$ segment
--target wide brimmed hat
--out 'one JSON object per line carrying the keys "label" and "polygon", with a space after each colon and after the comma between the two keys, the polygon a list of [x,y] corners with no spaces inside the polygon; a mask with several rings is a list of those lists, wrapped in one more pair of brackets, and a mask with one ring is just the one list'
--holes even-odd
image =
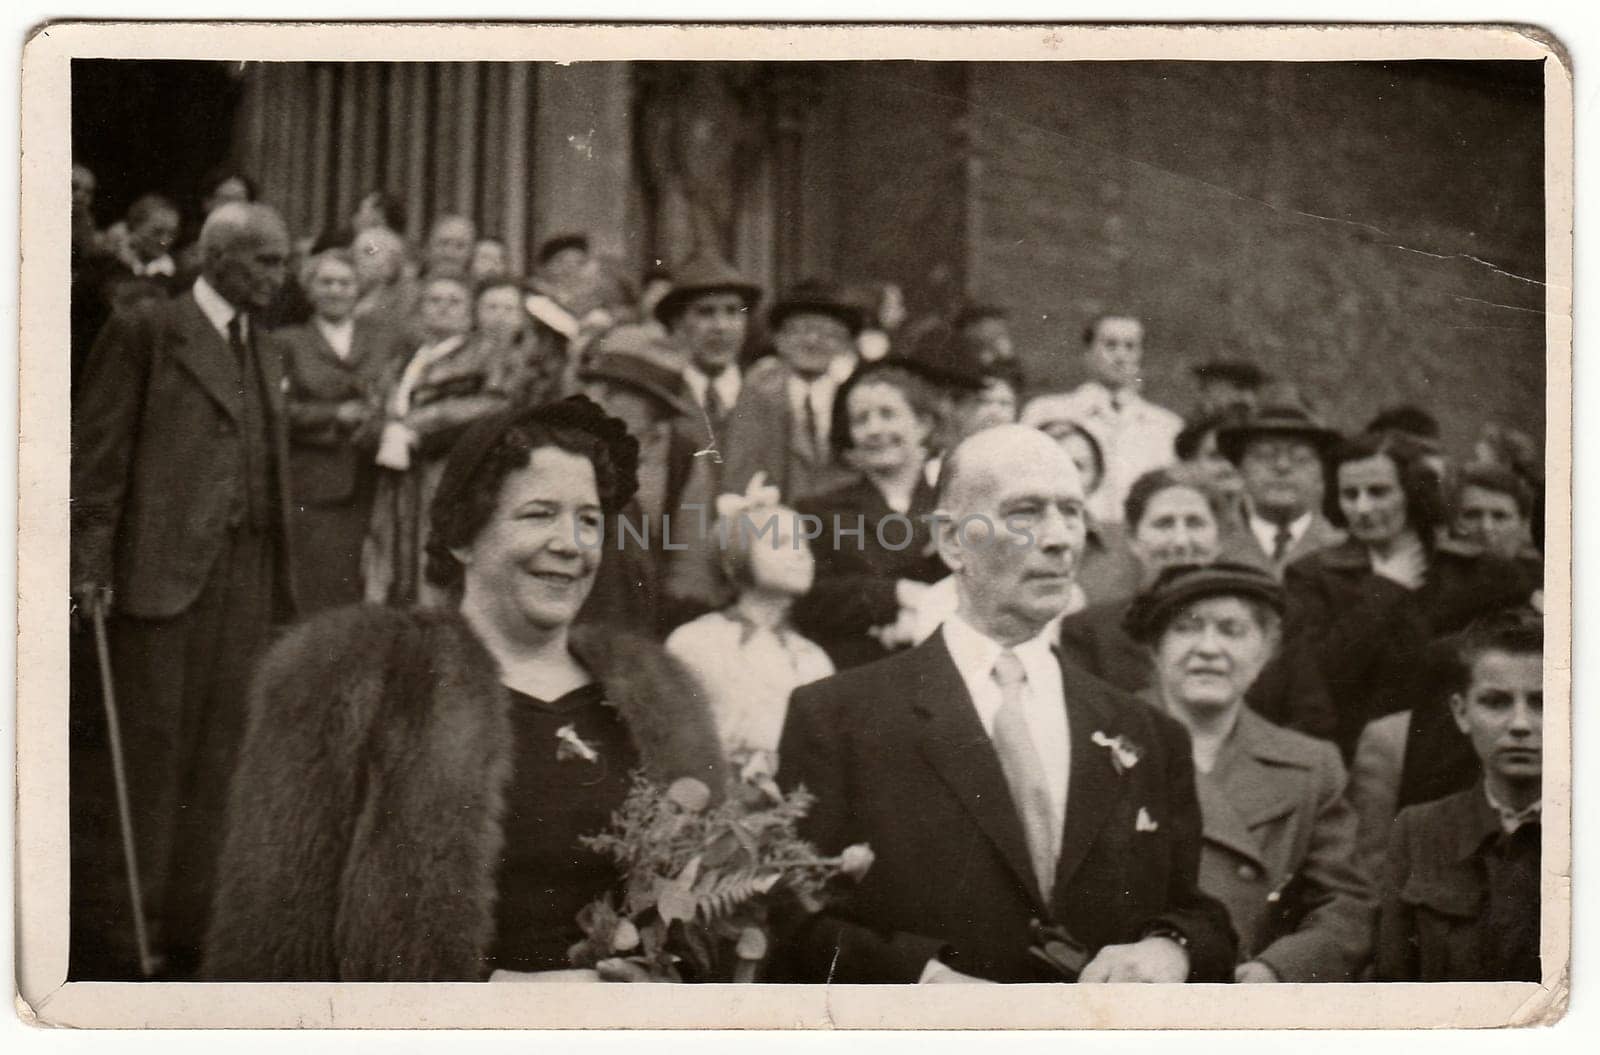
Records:
{"label": "wide brimmed hat", "polygon": [[663,325],[669,327],[694,299],[710,294],[729,293],[739,296],[748,310],[753,310],[761,297],[761,289],[729,265],[716,257],[698,257],[689,262],[672,275],[673,287],[654,307],[654,317]]}
{"label": "wide brimmed hat", "polygon": [[1262,403],[1243,420],[1223,426],[1217,433],[1218,450],[1230,461],[1238,465],[1248,440],[1263,435],[1293,436],[1310,441],[1324,456],[1340,439],[1340,433],[1322,423],[1303,401],[1287,398]]}
{"label": "wide brimmed hat", "polygon": [[845,325],[853,337],[859,334],[865,324],[862,309],[849,300],[840,289],[827,282],[813,279],[800,282],[787,291],[770,310],[768,318],[769,329],[777,331],[786,319],[797,314],[817,314],[833,317]]}
{"label": "wide brimmed hat", "polygon": [[673,359],[670,346],[640,327],[623,325],[605,333],[580,361],[576,375],[580,381],[597,380],[624,386],[652,397],[673,413],[699,416],[680,370]]}
{"label": "wide brimmed hat", "polygon": [[1286,609],[1286,595],[1283,587],[1269,571],[1248,564],[1220,561],[1209,564],[1186,564],[1167,568],[1131,603],[1123,622],[1123,628],[1134,639],[1146,644],[1153,644],[1165,630],[1171,619],[1186,606],[1201,599],[1219,596],[1234,596],[1256,600],[1266,604],[1282,615]]}
{"label": "wide brimmed hat", "polygon": [[579,232],[568,232],[555,235],[542,243],[538,249],[536,259],[541,266],[547,263],[557,254],[568,249],[578,249],[588,252],[590,248],[590,241],[586,234]]}

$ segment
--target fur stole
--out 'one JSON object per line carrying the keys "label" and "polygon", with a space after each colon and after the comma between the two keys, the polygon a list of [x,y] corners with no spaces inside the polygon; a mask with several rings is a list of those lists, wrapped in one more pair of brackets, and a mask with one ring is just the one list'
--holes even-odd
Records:
{"label": "fur stole", "polygon": [[[291,630],[263,659],[252,687],[249,723],[233,781],[229,821],[218,869],[204,975],[213,980],[476,980],[482,978],[494,928],[495,870],[502,848],[502,794],[511,774],[509,699],[493,659],[455,611],[357,606],[324,613]],[[623,716],[649,777],[662,782],[693,775],[720,794],[725,766],[705,696],[691,677],[652,640],[592,627],[573,630],[572,647]]]}

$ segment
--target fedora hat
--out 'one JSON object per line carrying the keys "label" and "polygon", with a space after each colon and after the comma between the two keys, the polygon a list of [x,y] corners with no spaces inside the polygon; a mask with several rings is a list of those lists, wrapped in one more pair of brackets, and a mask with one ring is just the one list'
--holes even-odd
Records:
{"label": "fedora hat", "polygon": [[669,345],[636,326],[620,326],[604,334],[578,364],[577,377],[580,381],[601,381],[622,386],[648,395],[676,414],[698,416],[699,412],[693,404],[680,371],[674,364]]}
{"label": "fedora hat", "polygon": [[852,337],[858,335],[864,326],[863,311],[834,286],[821,280],[812,279],[799,282],[788,290],[771,308],[768,317],[769,329],[777,331],[786,319],[797,314],[817,314],[835,318],[846,326]]}
{"label": "fedora hat", "polygon": [[1249,564],[1220,561],[1208,564],[1185,564],[1164,569],[1151,585],[1135,598],[1124,618],[1123,627],[1131,637],[1147,645],[1152,644],[1162,635],[1171,619],[1188,604],[1208,597],[1231,596],[1253,599],[1266,604],[1282,615],[1286,609],[1286,595],[1283,587],[1268,570]]}
{"label": "fedora hat", "polygon": [[761,296],[761,289],[719,258],[712,256],[702,256],[691,260],[673,275],[673,288],[657,303],[653,315],[662,325],[670,327],[693,300],[701,296],[720,293],[729,293],[739,296],[748,310],[754,309]]}
{"label": "fedora hat", "polygon": [[1229,461],[1238,464],[1249,441],[1256,437],[1266,435],[1294,436],[1310,441],[1323,456],[1341,437],[1337,431],[1325,425],[1297,395],[1286,394],[1259,405],[1242,420],[1225,425],[1217,431],[1217,447]]}

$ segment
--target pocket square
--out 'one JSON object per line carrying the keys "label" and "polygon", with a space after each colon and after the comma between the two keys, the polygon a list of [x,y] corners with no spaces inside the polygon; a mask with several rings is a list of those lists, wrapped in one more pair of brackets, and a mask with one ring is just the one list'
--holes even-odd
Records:
{"label": "pocket square", "polygon": [[1136,832],[1153,832],[1158,830],[1159,826],[1157,822],[1153,820],[1145,808],[1141,807],[1137,813],[1135,827]]}

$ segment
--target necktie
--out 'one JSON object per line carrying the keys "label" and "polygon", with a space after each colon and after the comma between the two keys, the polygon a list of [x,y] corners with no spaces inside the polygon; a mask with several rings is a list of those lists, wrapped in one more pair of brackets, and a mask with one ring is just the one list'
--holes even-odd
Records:
{"label": "necktie", "polygon": [[715,379],[708,378],[704,394],[704,411],[713,424],[720,424],[724,413],[724,408],[715,384]]}
{"label": "necktie", "polygon": [[1275,564],[1281,564],[1286,558],[1293,541],[1293,536],[1287,524],[1279,524],[1274,539],[1274,545],[1272,559]]}
{"label": "necktie", "polygon": [[804,396],[804,405],[808,443],[813,454],[815,462],[819,464],[825,460],[826,454],[826,447],[820,435],[818,418],[813,400],[814,391],[807,387]]}
{"label": "necktie", "polygon": [[1054,885],[1060,825],[1051,802],[1041,758],[1028,728],[1023,697],[1026,672],[1014,652],[1006,649],[997,659],[992,673],[1002,692],[1002,705],[996,715],[993,736],[994,744],[1025,834],[1034,871],[1041,893],[1048,900]]}
{"label": "necktie", "polygon": [[247,347],[244,338],[242,314],[235,314],[228,322],[228,330],[229,344],[242,371],[246,369]]}

